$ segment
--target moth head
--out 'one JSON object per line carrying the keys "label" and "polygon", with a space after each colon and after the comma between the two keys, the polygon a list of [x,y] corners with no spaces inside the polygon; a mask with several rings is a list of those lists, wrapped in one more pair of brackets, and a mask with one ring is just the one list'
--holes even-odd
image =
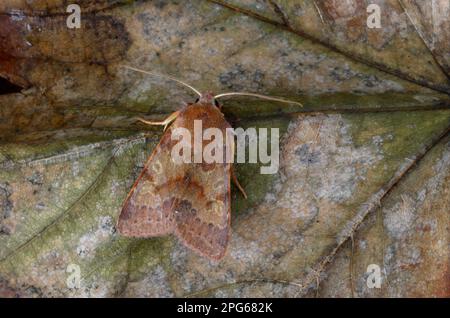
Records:
{"label": "moth head", "polygon": [[215,98],[213,93],[211,92],[204,92],[200,97],[196,99],[195,103],[209,105],[213,105],[219,108],[221,107]]}

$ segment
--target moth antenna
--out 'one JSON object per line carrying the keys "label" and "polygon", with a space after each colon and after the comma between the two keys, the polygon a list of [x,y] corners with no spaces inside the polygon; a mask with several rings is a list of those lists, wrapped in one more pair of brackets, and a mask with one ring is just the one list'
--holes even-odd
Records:
{"label": "moth antenna", "polygon": [[167,79],[174,81],[185,86],[189,88],[201,97],[202,95],[199,91],[192,86],[178,79],[171,76],[147,71],[136,68],[130,66],[124,65],[121,66],[124,67],[124,68],[138,72],[139,72],[150,75]]}
{"label": "moth antenna", "polygon": [[240,92],[227,92],[229,93],[224,93],[214,96],[215,99],[227,96],[248,96],[257,97],[263,99],[281,102],[284,103],[295,104],[299,105],[302,107],[304,106],[300,103],[295,101],[285,99],[278,97],[273,97],[254,93]]}

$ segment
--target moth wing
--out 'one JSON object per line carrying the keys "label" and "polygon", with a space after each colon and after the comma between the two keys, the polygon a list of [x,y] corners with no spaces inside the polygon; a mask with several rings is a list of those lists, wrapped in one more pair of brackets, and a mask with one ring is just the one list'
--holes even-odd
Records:
{"label": "moth wing", "polygon": [[[209,171],[204,171],[201,164],[196,164],[191,168],[189,184],[188,190],[183,192],[183,196],[177,199],[174,210],[175,218],[175,233],[183,243],[201,255],[213,260],[219,260],[224,256],[228,244],[230,233],[230,164],[218,164]],[[196,185],[207,185],[207,187],[198,186]]]}
{"label": "moth wing", "polygon": [[233,158],[234,146],[234,139],[232,134],[225,129],[230,126],[222,118],[217,118],[216,122],[211,124],[215,127],[220,127],[222,132],[229,137],[222,143],[224,158],[223,163],[199,163],[189,165],[186,169],[185,181],[186,191],[182,192],[182,196],[178,198],[174,209],[175,219],[175,233],[184,244],[203,256],[213,260],[220,260],[225,254],[227,248],[230,235],[231,206],[230,189],[231,163],[226,163],[226,152],[231,150],[231,158]]}
{"label": "moth wing", "polygon": [[175,199],[172,194],[178,192],[179,184],[173,180],[180,180],[184,172],[174,165],[170,157],[173,144],[171,137],[171,128],[169,128],[163,136],[160,142],[149,158],[143,170],[133,186],[126,199],[119,217],[118,224],[118,230],[121,235],[132,237],[149,237],[165,235],[173,232],[174,228],[174,221],[173,208]]}

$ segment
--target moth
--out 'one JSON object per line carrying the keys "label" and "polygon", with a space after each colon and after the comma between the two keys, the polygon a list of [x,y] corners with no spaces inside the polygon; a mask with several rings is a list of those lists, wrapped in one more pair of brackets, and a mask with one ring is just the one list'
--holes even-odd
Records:
{"label": "moth", "polygon": [[[159,143],[153,151],[125,200],[118,220],[117,229],[120,234],[127,237],[146,238],[174,234],[186,246],[206,258],[217,261],[224,258],[230,237],[231,206],[230,185],[231,179],[246,198],[246,194],[236,178],[232,164],[226,161],[209,163],[205,161],[186,163],[173,160],[172,151],[178,141],[173,139],[173,133],[178,127],[194,132],[194,121],[202,120],[202,129],[216,128],[226,135],[231,127],[225,118],[217,99],[225,96],[240,95],[252,96],[281,102],[301,104],[280,98],[250,93],[233,92],[220,94],[215,96],[211,93],[201,93],[190,85],[172,77],[140,70],[129,66],[124,66],[128,69],[156,76],[161,76],[177,82],[193,90],[200,97],[193,103],[188,103],[162,121],[155,122],[137,118],[142,122],[149,125],[164,125],[164,133]],[[234,150],[234,136],[227,136],[222,144],[224,155],[228,149]],[[206,141],[202,141],[205,147]]]}

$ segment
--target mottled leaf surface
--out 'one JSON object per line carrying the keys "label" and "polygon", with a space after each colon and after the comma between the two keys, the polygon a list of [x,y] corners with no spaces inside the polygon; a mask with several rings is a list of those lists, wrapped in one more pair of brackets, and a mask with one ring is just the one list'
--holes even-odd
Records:
{"label": "mottled leaf surface", "polygon": [[[381,30],[366,28],[366,1],[250,1],[78,1],[82,9],[82,29],[67,29],[65,1],[18,1],[0,3],[0,77],[23,89],[18,93],[0,94],[0,296],[25,296],[220,297],[298,297],[337,296],[350,297],[449,296],[449,262],[450,106],[448,6],[445,1],[376,0],[383,13]],[[161,120],[185,101],[194,101],[194,94],[173,83],[122,69],[124,64],[179,77],[204,92],[248,91],[285,97],[305,104],[304,108],[248,98],[223,98],[224,113],[233,126],[279,128],[281,137],[280,169],[275,175],[261,175],[256,164],[237,164],[237,174],[249,197],[246,201],[235,188],[232,193],[232,234],[226,256],[221,262],[211,262],[190,251],[172,237],[137,239],[120,237],[115,227],[124,199],[163,132],[158,128],[136,123],[136,116]],[[381,289],[367,288],[367,265],[376,264],[382,269]],[[80,268],[81,288],[70,288],[67,283],[73,265]]]}

